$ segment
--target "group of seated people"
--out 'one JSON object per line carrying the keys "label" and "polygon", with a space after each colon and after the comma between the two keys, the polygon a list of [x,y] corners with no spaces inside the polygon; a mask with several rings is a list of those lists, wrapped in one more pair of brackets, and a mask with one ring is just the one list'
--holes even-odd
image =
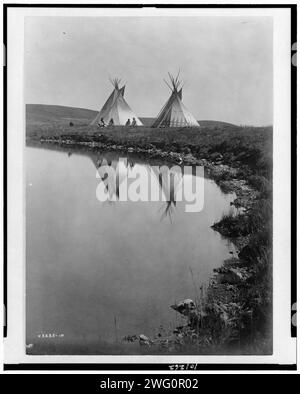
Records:
{"label": "group of seated people", "polygon": [[[106,124],[103,118],[103,116],[100,120],[100,122],[98,124],[99,127],[114,126],[114,122],[113,118],[111,118],[108,124]],[[124,126],[133,126],[133,127],[137,125],[137,123],[135,117],[134,118],[133,116],[132,123],[129,118]]]}
{"label": "group of seated people", "polygon": [[137,124],[135,117],[134,116],[131,123],[130,119],[128,119],[125,125],[128,126],[136,126]]}

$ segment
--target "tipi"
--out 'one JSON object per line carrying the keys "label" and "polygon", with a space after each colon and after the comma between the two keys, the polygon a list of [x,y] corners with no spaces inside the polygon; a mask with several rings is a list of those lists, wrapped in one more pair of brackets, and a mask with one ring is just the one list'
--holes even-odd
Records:
{"label": "tipi", "polygon": [[172,91],[171,95],[167,102],[163,107],[157,117],[152,126],[153,127],[200,127],[197,121],[191,113],[187,109],[182,102],[182,88],[181,83],[179,80],[179,72],[176,78],[175,78],[168,72],[171,83],[171,86],[164,80],[167,85]]}
{"label": "tipi", "polygon": [[110,80],[114,87],[113,91],[94,120],[90,123],[93,125],[98,124],[102,118],[106,125],[113,119],[113,125],[125,125],[129,118],[131,124],[134,118],[136,122],[136,126],[142,126],[143,124],[131,109],[127,103],[124,98],[125,84],[121,89],[119,86],[121,80],[116,78],[117,79]]}

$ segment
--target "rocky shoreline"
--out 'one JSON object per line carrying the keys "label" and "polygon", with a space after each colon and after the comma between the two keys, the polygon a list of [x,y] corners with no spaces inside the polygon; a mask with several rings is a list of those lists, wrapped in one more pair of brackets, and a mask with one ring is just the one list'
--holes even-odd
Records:
{"label": "rocky shoreline", "polygon": [[246,180],[240,178],[238,169],[222,163],[222,156],[218,156],[215,161],[210,161],[206,159],[200,159],[195,157],[191,152],[189,148],[186,148],[185,152],[176,152],[168,150],[159,149],[152,145],[144,148],[140,147],[123,145],[111,143],[95,141],[75,141],[71,139],[55,138],[45,138],[41,137],[39,143],[57,144],[62,147],[70,148],[73,147],[85,147],[92,150],[109,150],[127,153],[136,153],[144,155],[148,158],[158,158],[175,164],[184,165],[196,165],[205,167],[207,174],[227,193],[235,193],[237,197],[233,203],[238,208],[248,209],[252,206],[253,202],[258,195],[254,188],[247,184]]}

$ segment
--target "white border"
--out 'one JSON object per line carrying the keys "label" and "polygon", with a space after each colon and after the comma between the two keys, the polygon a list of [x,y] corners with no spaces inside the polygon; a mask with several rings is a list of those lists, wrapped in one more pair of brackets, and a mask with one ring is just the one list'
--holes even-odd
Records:
{"label": "white border", "polygon": [[[4,342],[5,357],[4,361],[8,364],[19,363],[87,363],[232,363],[274,363],[288,364],[296,362],[296,351],[295,340],[290,338],[290,179],[290,44],[290,22],[288,9],[243,9],[154,9],[102,9],[8,8],[8,123],[8,280],[8,337]],[[100,356],[26,356],[25,351],[25,286],[24,239],[25,219],[24,188],[24,156],[25,118],[23,100],[23,48],[24,16],[56,16],[143,16],[159,16],[163,15],[174,16],[272,16],[274,29],[274,171],[274,354],[270,356]]]}

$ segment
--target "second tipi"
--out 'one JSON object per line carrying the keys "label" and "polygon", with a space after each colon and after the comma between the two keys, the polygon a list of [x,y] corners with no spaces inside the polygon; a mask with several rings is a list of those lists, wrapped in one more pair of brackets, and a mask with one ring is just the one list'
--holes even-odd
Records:
{"label": "second tipi", "polygon": [[96,117],[91,123],[91,125],[103,124],[108,125],[108,124],[115,125],[130,125],[141,126],[143,125],[139,118],[135,114],[124,99],[125,85],[119,89],[119,85],[121,81],[120,79],[115,79],[110,81],[114,87],[113,91],[109,97]]}
{"label": "second tipi", "polygon": [[168,86],[172,92],[170,97],[166,103],[161,110],[153,124],[152,127],[199,127],[199,124],[192,114],[187,110],[182,101],[182,90],[181,83],[179,80],[179,72],[175,79],[170,73],[169,76],[171,82],[171,86],[165,81]]}

